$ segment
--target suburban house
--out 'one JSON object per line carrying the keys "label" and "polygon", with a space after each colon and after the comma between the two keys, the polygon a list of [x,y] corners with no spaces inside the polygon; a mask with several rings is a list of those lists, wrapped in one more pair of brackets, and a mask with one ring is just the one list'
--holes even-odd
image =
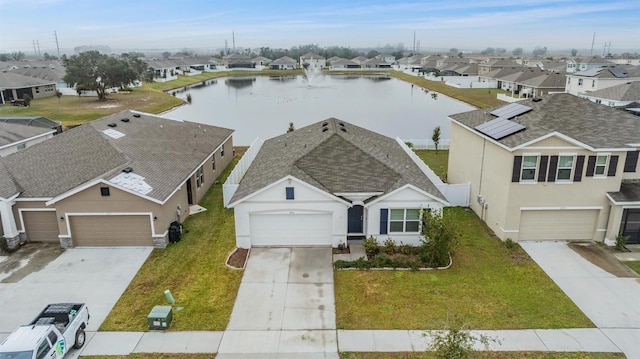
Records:
{"label": "suburban house", "polygon": [[55,134],[59,134],[62,133],[62,126],[60,122],[52,120],[48,118],[40,116],[27,116],[23,117],[0,117],[0,123],[12,123],[43,128],[47,129],[51,129],[55,130]]}
{"label": "suburban house", "polygon": [[28,241],[57,242],[63,247],[88,246],[167,246],[169,225],[175,221],[182,222],[233,158],[232,130],[197,123],[168,119],[149,114],[131,111],[123,111],[71,129],[38,144],[0,159],[0,218],[2,233],[11,248]]}
{"label": "suburban house", "polygon": [[637,81],[629,82],[614,86],[582,94],[581,97],[587,98],[593,102],[606,105],[612,107],[624,107],[634,102],[640,103],[640,80]]}
{"label": "suburban house", "polygon": [[523,79],[516,82],[515,87],[518,90],[521,97],[538,97],[552,93],[560,92],[564,92],[565,77],[565,73],[553,72],[546,72],[537,76]]}
{"label": "suburban house", "polygon": [[330,65],[330,69],[333,70],[356,69],[361,68],[361,65],[352,60],[342,58],[338,58],[331,61]]}
{"label": "suburban house", "polygon": [[257,66],[267,66],[273,61],[270,59],[262,56],[258,56],[254,58],[253,57],[252,62]]}
{"label": "suburban house", "polygon": [[382,61],[383,63],[392,64],[395,62],[395,56],[387,53],[382,53],[384,54],[379,54],[374,57]]}
{"label": "suburban house", "polygon": [[508,59],[492,59],[487,61],[479,63],[478,66],[478,74],[481,76],[486,76],[493,71],[505,68],[518,68],[522,69],[524,67]]}
{"label": "suburban house", "polygon": [[269,64],[269,68],[275,70],[292,70],[297,68],[297,61],[287,56],[283,56],[283,57],[277,59],[273,61]]}
{"label": "suburban house", "polygon": [[350,238],[359,239],[372,236],[381,243],[387,239],[410,244],[419,244],[420,210],[438,210],[450,204],[439,189],[437,176],[399,139],[393,139],[337,119],[330,118],[265,141],[256,140],[238,164],[223,187],[225,207],[234,209],[237,246],[243,248],[255,246],[332,246],[347,245]]}
{"label": "suburban house", "polygon": [[0,120],[0,157],[4,157],[46,140],[52,137],[56,134],[56,130],[42,127],[32,126],[22,123],[4,122]]}
{"label": "suburban house", "polygon": [[638,117],[565,93],[560,93],[522,101],[504,106],[451,115],[451,139],[448,170],[449,183],[471,183],[471,209],[503,240],[577,240],[612,241],[621,233],[631,236],[631,243],[640,243],[640,172],[638,168],[638,151],[640,147],[640,122]]}
{"label": "suburban house", "polygon": [[352,59],[351,60],[356,63],[360,65],[362,65],[366,60],[367,62],[368,58],[364,56],[358,56]]}
{"label": "suburban house", "polygon": [[313,53],[308,53],[300,56],[300,68],[315,68],[322,69],[326,67],[326,60],[323,56]]}
{"label": "suburban house", "polygon": [[566,92],[579,96],[591,91],[595,91],[629,82],[640,81],[640,67],[636,66],[620,65],[615,66],[592,68],[588,70],[571,73],[567,73],[566,78]]}
{"label": "suburban house", "polygon": [[255,68],[255,65],[250,56],[244,54],[238,53],[235,53],[224,56],[222,60],[224,65],[229,69],[238,68]]}
{"label": "suburban house", "polygon": [[613,63],[609,61],[598,56],[592,56],[594,57],[567,59],[566,64],[566,72],[571,73],[590,70],[609,66]]}
{"label": "suburban house", "polygon": [[622,65],[629,65],[640,66],[640,57],[636,54],[625,53],[618,56],[615,58],[609,59],[607,59],[613,63],[614,63]]}
{"label": "suburban house", "polygon": [[178,78],[175,70],[176,66],[174,62],[170,60],[145,60],[145,62],[150,69],[153,73],[153,82],[166,82],[174,80]]}
{"label": "suburban house", "polygon": [[55,96],[56,92],[55,82],[17,74],[16,73],[0,71],[0,104],[4,104],[18,101],[23,100],[25,95],[29,95],[33,99],[38,99],[48,97]]}
{"label": "suburban house", "polygon": [[387,63],[382,60],[379,59],[374,57],[375,58],[368,59],[361,64],[362,69],[363,68],[372,69],[378,69],[383,68],[390,69],[392,65],[391,63]]}
{"label": "suburban house", "polygon": [[63,80],[66,74],[66,70],[61,61],[57,60],[52,61],[24,61],[0,62],[0,71],[13,73],[54,83],[57,89],[63,89],[70,86]]}

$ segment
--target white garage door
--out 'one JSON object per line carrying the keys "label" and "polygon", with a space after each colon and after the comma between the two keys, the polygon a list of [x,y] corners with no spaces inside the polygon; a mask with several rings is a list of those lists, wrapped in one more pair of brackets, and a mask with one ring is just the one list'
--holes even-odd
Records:
{"label": "white garage door", "polygon": [[251,228],[252,246],[331,246],[331,231],[332,225],[331,214],[256,214],[250,216]]}
{"label": "white garage door", "polygon": [[522,211],[520,223],[519,240],[592,240],[596,224],[598,210],[541,210],[539,211]]}

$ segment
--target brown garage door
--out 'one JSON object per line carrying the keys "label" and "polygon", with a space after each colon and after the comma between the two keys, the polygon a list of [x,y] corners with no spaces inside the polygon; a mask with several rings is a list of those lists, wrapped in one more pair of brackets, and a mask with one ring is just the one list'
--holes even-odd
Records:
{"label": "brown garage door", "polygon": [[59,242],[59,237],[58,239],[59,232],[57,219],[55,211],[23,211],[22,215],[24,223],[26,235],[29,241],[44,242]]}
{"label": "brown garage door", "polygon": [[71,236],[74,246],[152,246],[152,233],[149,215],[105,215],[103,216],[71,216],[70,222],[71,230]]}

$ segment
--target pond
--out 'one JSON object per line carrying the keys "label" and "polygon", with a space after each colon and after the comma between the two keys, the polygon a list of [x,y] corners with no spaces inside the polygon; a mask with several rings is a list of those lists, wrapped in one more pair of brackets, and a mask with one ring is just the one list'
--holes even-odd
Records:
{"label": "pond", "polygon": [[193,102],[166,113],[167,117],[219,126],[234,129],[234,145],[248,145],[256,138],[267,139],[285,133],[291,121],[296,129],[332,117],[351,123],[393,138],[399,137],[406,141],[410,140],[418,145],[431,138],[434,127],[441,126],[441,144],[448,143],[450,124],[447,115],[473,110],[472,106],[436,93],[429,92],[421,88],[386,75],[326,75],[314,78],[309,82],[305,76],[267,76],[233,77],[209,80],[186,89],[174,90],[168,93],[183,99],[190,95]]}

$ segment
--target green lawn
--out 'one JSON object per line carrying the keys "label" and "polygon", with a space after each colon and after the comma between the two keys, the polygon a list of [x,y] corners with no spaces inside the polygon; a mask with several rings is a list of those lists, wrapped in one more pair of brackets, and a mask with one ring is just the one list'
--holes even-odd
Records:
{"label": "green lawn", "polygon": [[497,99],[497,94],[501,93],[505,93],[505,91],[498,89],[460,89],[445,85],[445,83],[440,81],[433,81],[425,79],[426,78],[406,74],[398,71],[391,71],[390,73],[395,77],[404,81],[415,84],[419,86],[465,102],[480,108],[485,108],[497,106],[506,104],[504,102]]}
{"label": "green lawn", "polygon": [[173,321],[170,330],[180,331],[195,330],[224,330],[228,322],[233,306],[243,272],[227,268],[225,264],[226,257],[235,247],[235,237],[233,209],[224,209],[222,202],[222,184],[239,159],[236,158],[220,177],[219,183],[213,185],[200,204],[208,210],[186,218],[184,225],[185,233],[181,241],[175,244],[171,244],[165,249],[155,249],[130,284],[100,328],[103,331],[147,331],[147,314],[156,305],[167,305],[163,290],[170,289],[178,305],[185,309],[173,312]]}
{"label": "green lawn", "polygon": [[128,355],[110,355],[98,356],[90,355],[88,356],[80,355],[80,358],[87,359],[210,359],[215,357],[215,354],[196,354],[178,353],[172,354],[164,353],[135,353]]}
{"label": "green lawn", "polygon": [[[472,358],[485,359],[575,359],[606,359],[625,358],[625,355],[621,353],[589,353],[567,352],[474,352]],[[431,359],[436,358],[435,354],[431,352],[417,352],[415,353],[397,352],[395,353],[340,353],[340,359]]]}
{"label": "green lawn", "polygon": [[519,246],[512,250],[507,249],[501,241],[491,234],[489,230],[472,211],[459,207],[445,208],[445,215],[450,216],[457,225],[459,245],[452,252],[453,266],[448,270],[423,271],[336,271],[335,276],[335,298],[337,328],[342,329],[435,329],[442,328],[454,318],[461,320],[470,328],[481,329],[568,328],[594,327],[591,322]]}
{"label": "green lawn", "polygon": [[632,269],[636,272],[640,274],[640,261],[625,261],[621,262],[623,263]]}
{"label": "green lawn", "polygon": [[448,158],[449,150],[441,150],[437,151],[431,150],[414,150],[418,157],[428,164],[431,169],[446,183],[447,178],[448,164]]}

